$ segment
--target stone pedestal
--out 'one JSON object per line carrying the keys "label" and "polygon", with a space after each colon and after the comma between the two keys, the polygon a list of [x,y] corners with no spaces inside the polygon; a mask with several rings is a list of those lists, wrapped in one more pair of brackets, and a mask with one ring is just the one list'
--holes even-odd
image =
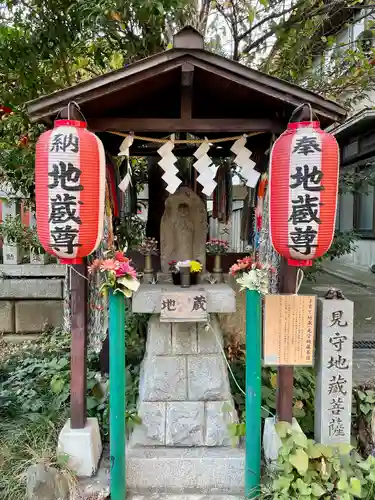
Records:
{"label": "stone pedestal", "polygon": [[218,344],[223,342],[222,335],[216,317],[211,317],[211,326],[215,332],[211,330],[206,331],[204,323],[161,323],[158,315],[152,315],[149,325],[146,356],[143,363],[140,390],[139,414],[142,419],[142,425],[135,427],[130,440],[130,446],[232,446],[228,430],[228,424],[236,420],[229,384],[226,366]]}
{"label": "stone pedestal", "polygon": [[68,466],[79,476],[91,477],[96,472],[102,451],[102,446],[98,422],[96,418],[88,418],[84,429],[72,429],[70,419],[67,421],[59,435],[57,455],[68,456]]}
{"label": "stone pedestal", "polygon": [[[242,492],[244,475],[244,455],[241,449],[233,449],[227,425],[237,420],[230,389],[227,368],[221,352],[223,338],[216,314],[209,314],[209,329],[205,323],[161,323],[159,314],[153,314],[149,322],[146,352],[141,372],[139,410],[142,424],[135,427],[129,440],[127,471],[127,485],[130,491],[153,493],[162,491],[168,493],[188,493],[196,490],[207,493],[214,492],[237,494]],[[235,310],[234,291],[228,285],[211,285],[206,288],[208,311],[226,309]],[[142,286],[133,299],[133,311],[149,309],[156,311],[164,284],[152,287]],[[222,291],[216,297],[208,292],[210,287]],[[155,466],[164,470],[156,475]]]}

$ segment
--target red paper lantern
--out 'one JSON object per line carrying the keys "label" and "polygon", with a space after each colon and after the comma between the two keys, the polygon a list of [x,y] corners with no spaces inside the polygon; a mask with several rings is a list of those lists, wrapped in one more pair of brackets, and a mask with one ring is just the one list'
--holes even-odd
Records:
{"label": "red paper lantern", "polygon": [[81,263],[83,258],[93,252],[102,240],[105,194],[105,154],[103,146],[99,138],[88,130],[85,122],[73,120],[56,120],[53,129],[41,134],[36,146],[36,163],[35,172],[36,194],[36,214],[38,235],[43,248],[49,253],[58,257],[62,263]]}
{"label": "red paper lantern", "polygon": [[315,121],[290,123],[287,130],[276,141],[271,152],[270,167],[270,232],[272,244],[276,251],[288,260],[288,265],[301,266],[307,266],[312,265],[312,260],[324,255],[329,249],[332,243],[335,227],[338,186],[339,162],[339,151],[336,139],[331,135],[321,130],[319,122]]}

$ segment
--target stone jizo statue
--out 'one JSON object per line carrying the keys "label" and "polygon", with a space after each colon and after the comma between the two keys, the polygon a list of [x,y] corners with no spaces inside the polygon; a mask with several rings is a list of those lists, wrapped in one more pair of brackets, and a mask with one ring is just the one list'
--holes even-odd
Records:
{"label": "stone jizo statue", "polygon": [[172,260],[199,260],[205,270],[206,259],[206,250],[207,214],[205,205],[202,199],[189,188],[183,187],[167,199],[164,213],[161,222],[161,235],[160,239],[161,267],[163,273],[168,273],[169,267],[168,262]]}

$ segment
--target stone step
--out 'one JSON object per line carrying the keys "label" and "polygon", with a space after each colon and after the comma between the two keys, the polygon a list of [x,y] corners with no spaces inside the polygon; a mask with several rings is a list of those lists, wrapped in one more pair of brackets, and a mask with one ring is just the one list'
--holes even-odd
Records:
{"label": "stone step", "polygon": [[127,454],[127,464],[126,471],[127,487],[129,492],[141,494],[163,493],[208,495],[217,494],[242,495],[244,490],[245,452],[240,448],[216,447],[179,448],[144,447],[128,449]]}
{"label": "stone step", "polygon": [[157,493],[153,493],[155,494],[143,495],[133,494],[127,495],[127,498],[131,500],[243,500],[243,495],[230,495],[202,494],[198,493],[192,494],[177,494]]}

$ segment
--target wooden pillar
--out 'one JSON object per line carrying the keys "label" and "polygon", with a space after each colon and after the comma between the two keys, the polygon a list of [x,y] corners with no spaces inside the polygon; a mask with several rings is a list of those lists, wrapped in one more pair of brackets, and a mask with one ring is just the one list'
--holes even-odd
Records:
{"label": "wooden pillar", "polygon": [[82,264],[75,264],[71,266],[70,274],[71,298],[70,302],[71,312],[71,417],[71,429],[79,429],[85,427],[87,417],[86,412],[87,366],[87,281],[85,278],[87,274],[86,262]]}
{"label": "wooden pillar", "polygon": [[[85,259],[84,263],[71,265],[70,274],[70,298],[71,320],[71,429],[77,429],[84,428],[87,420],[86,407],[87,371],[87,302],[88,298],[87,281],[87,268]],[[74,104],[70,104],[61,111],[60,115],[62,119],[82,120],[82,116]]]}
{"label": "wooden pillar", "polygon": [[[277,417],[279,421],[292,422],[293,394],[293,366],[282,366],[278,368],[277,387]],[[282,259],[280,274],[280,292],[286,294],[294,294],[296,290],[297,267],[288,266],[286,259]]]}
{"label": "wooden pillar", "polygon": [[[293,395],[293,366],[284,366],[278,368],[277,387],[277,417],[279,421],[284,421],[292,423]],[[280,274],[280,293],[288,294],[292,294],[296,293],[296,281],[298,268],[294,266],[288,266],[286,259],[282,259]],[[303,121],[311,121],[310,108],[305,104],[291,119],[292,122]]]}

